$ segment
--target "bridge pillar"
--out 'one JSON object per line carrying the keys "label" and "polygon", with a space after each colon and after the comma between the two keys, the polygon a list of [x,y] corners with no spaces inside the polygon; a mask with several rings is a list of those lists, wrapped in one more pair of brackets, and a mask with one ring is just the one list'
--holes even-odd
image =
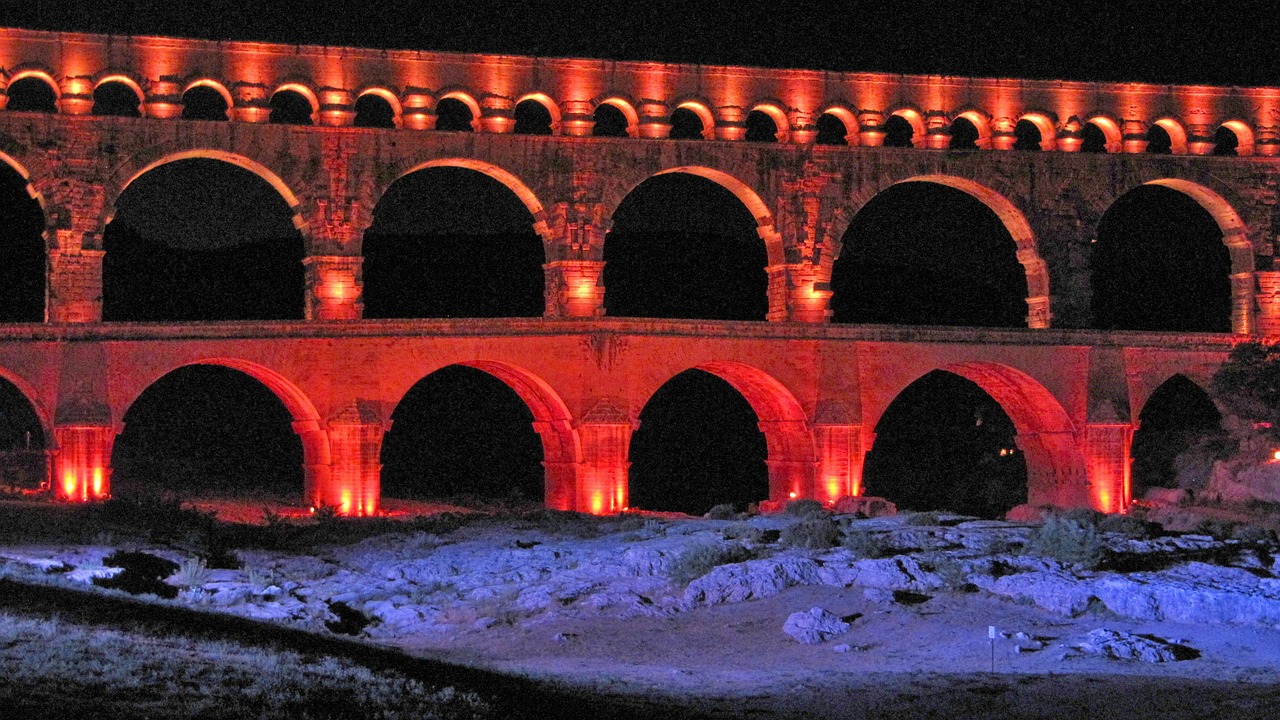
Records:
{"label": "bridge pillar", "polygon": [[1125,120],[1121,122],[1122,128],[1122,143],[1123,152],[1137,154],[1144,153],[1148,144],[1146,134],[1146,130],[1141,122],[1136,120]]}
{"label": "bridge pillar", "polygon": [[400,120],[401,127],[416,130],[434,130],[437,118],[434,108],[435,100],[427,90],[420,88],[410,87],[405,89],[402,99],[402,108]]}
{"label": "bridge pillar", "polygon": [[862,494],[862,470],[864,457],[861,448],[861,426],[852,424],[815,424],[814,428],[818,458],[817,483],[817,499],[831,504],[843,496],[857,496]]}
{"label": "bridge pillar", "polygon": [[362,295],[362,256],[312,256],[304,258],[303,263],[305,269],[307,287],[305,317],[310,320],[352,320],[361,319],[363,310]]}
{"label": "bridge pillar", "polygon": [[591,136],[595,125],[594,114],[589,101],[577,100],[570,100],[563,103],[561,123],[560,123],[562,135],[580,137]]}
{"label": "bridge pillar", "polygon": [[560,260],[544,264],[546,317],[586,318],[599,317],[604,314],[604,289],[602,281],[604,262],[588,260]]}
{"label": "bridge pillar", "polygon": [[325,126],[339,127],[353,125],[355,117],[355,100],[351,91],[345,89],[329,87],[321,87],[319,91],[319,124]]}
{"label": "bridge pillar", "polygon": [[812,323],[827,322],[832,314],[829,308],[829,301],[833,294],[828,283],[819,282],[815,267],[807,263],[793,263],[767,267],[769,304],[770,310],[767,320]]}
{"label": "bridge pillar", "polygon": [[745,119],[746,115],[741,107],[733,106],[721,106],[716,109],[716,117],[714,131],[715,139],[720,140],[736,141],[743,140],[746,134],[746,124]]}
{"label": "bridge pillar", "polygon": [[1258,313],[1257,334],[1274,339],[1280,335],[1280,271],[1274,270],[1255,271],[1258,287],[1257,299]]}
{"label": "bridge pillar", "polygon": [[159,119],[170,119],[180,117],[183,111],[182,87],[180,79],[174,76],[166,75],[158,79],[150,81],[145,101],[142,105],[141,109],[144,116]]}
{"label": "bridge pillar", "polygon": [[1028,480],[1028,503],[1034,506],[1051,506],[1065,508],[1092,506],[1092,500],[1089,496],[1087,471],[1083,464],[1076,434],[1068,432],[1021,432],[1015,435],[1015,443],[1025,456]]}
{"label": "bridge pillar", "polygon": [[758,426],[765,437],[767,449],[766,465],[768,470],[769,500],[785,502],[797,498],[813,499],[818,497],[814,487],[814,478],[818,463],[814,460],[813,445],[813,436],[806,422],[794,420],[771,420],[758,422]]}
{"label": "bridge pillar", "polygon": [[253,123],[266,123],[269,119],[271,110],[269,102],[268,89],[266,85],[259,83],[237,82],[232,86],[231,91],[234,101],[233,107],[229,109],[229,114],[232,120],[240,122]]}
{"label": "bridge pillar", "polygon": [[1109,513],[1126,512],[1130,503],[1130,451],[1133,429],[1130,423],[1091,423],[1087,425],[1088,467],[1088,477],[1090,492],[1089,505],[1095,509]]}
{"label": "bridge pillar", "polygon": [[70,115],[87,115],[91,113],[94,106],[92,78],[83,76],[75,76],[62,79],[60,96],[56,102],[60,113]]}
{"label": "bridge pillar", "polygon": [[884,129],[884,114],[876,111],[863,110],[858,113],[857,118],[859,130],[859,144],[868,147],[878,147],[882,146],[887,133]]}
{"label": "bridge pillar", "polygon": [[1232,301],[1232,332],[1238,335],[1252,335],[1255,331],[1254,312],[1255,296],[1254,289],[1256,272],[1250,272],[1236,273],[1229,276]]}
{"label": "bridge pillar", "polygon": [[[1273,127],[1261,127],[1257,129],[1255,145],[1255,150],[1256,154],[1264,156],[1275,156],[1280,154],[1280,129]],[[0,96],[0,109],[3,109],[3,98]]]}
{"label": "bridge pillar", "polygon": [[661,101],[649,99],[643,99],[637,104],[638,122],[638,134],[640,138],[663,139],[668,138],[672,127],[670,120],[670,112],[667,105]]}
{"label": "bridge pillar", "polygon": [[365,516],[377,515],[380,504],[381,445],[387,426],[379,419],[372,420],[348,413],[327,423],[332,461],[328,485],[322,492],[322,504],[336,506],[342,515]]}
{"label": "bridge pillar", "polygon": [[1215,144],[1214,140],[1215,130],[1213,126],[1205,124],[1190,124],[1187,128],[1187,152],[1194,155],[1209,155],[1213,151]]}
{"label": "bridge pillar", "polygon": [[490,94],[480,98],[481,114],[479,121],[481,131],[493,133],[508,133],[513,131],[515,126],[514,103],[510,98]]}
{"label": "bridge pillar", "polygon": [[[102,272],[104,252],[100,250],[80,249],[78,240],[71,238],[75,233],[68,230],[57,230],[62,248],[49,250],[49,270],[47,318],[49,322],[63,323],[99,322],[102,318]],[[61,241],[64,234],[68,236],[65,242]]]}
{"label": "bridge pillar", "polygon": [[84,501],[106,498],[110,495],[111,451],[116,434],[115,426],[109,425],[72,424],[55,426],[54,433],[58,449],[54,457],[53,488],[57,499],[68,501]]}
{"label": "bridge pillar", "polygon": [[628,457],[629,444],[633,428],[629,420],[622,418],[610,421],[606,419],[596,422],[585,422],[579,425],[578,431],[582,446],[583,461],[580,468],[576,509],[580,512],[586,512],[597,515],[621,512],[629,506],[628,485],[629,462]]}

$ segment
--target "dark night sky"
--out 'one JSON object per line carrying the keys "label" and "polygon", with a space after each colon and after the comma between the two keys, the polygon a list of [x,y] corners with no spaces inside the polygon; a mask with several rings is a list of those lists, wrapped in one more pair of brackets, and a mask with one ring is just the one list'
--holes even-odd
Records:
{"label": "dark night sky", "polygon": [[649,0],[645,2],[558,2],[482,0],[445,4],[406,0],[360,3],[331,0],[273,0],[265,2],[142,0],[110,3],[80,0],[0,0],[0,24],[46,29],[346,45],[727,64],[983,76],[1258,85],[1278,85],[1274,32],[1280,9],[1268,0],[1217,2],[1130,0],[990,3],[862,1],[846,2],[697,3],[684,0]]}

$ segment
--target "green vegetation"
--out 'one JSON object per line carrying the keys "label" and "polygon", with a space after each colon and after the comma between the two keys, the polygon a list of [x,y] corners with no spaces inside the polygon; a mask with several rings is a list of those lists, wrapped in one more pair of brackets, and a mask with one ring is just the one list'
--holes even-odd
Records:
{"label": "green vegetation", "polygon": [[819,515],[805,518],[781,530],[780,542],[784,547],[815,550],[828,549],[836,546],[840,540],[840,532],[838,524],[831,518]]}
{"label": "green vegetation", "polygon": [[1100,566],[1104,556],[1104,548],[1095,523],[1071,517],[1050,515],[1042,526],[1033,532],[1025,549],[1028,554],[1051,558],[1063,563],[1085,569],[1095,569]]}

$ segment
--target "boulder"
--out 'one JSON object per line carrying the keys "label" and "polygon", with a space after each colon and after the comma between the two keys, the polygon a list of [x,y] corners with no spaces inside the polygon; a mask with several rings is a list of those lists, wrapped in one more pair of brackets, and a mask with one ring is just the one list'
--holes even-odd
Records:
{"label": "boulder", "polygon": [[685,604],[710,604],[732,603],[775,595],[782,590],[793,586],[823,584],[818,565],[814,560],[807,557],[794,555],[781,555],[770,558],[723,565],[715,568],[709,573],[691,582],[684,593]]}
{"label": "boulder", "polygon": [[784,623],[783,632],[799,642],[805,644],[818,644],[833,637],[846,633],[851,627],[849,623],[845,622],[839,617],[820,607],[815,607],[807,612],[799,612],[791,614]]}
{"label": "boulder", "polygon": [[1155,637],[1139,635],[1103,628],[1099,628],[1088,633],[1083,641],[1073,646],[1078,650],[1088,654],[1123,660],[1134,660],[1151,663],[1176,661],[1187,656],[1190,649]]}

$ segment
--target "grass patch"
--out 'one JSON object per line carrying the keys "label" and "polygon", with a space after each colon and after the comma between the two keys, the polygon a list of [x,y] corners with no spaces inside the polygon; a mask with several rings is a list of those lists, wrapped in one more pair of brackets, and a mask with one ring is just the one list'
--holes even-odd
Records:
{"label": "grass patch", "polygon": [[1041,527],[1036,529],[1031,535],[1025,549],[1028,554],[1051,558],[1064,564],[1092,570],[1100,566],[1104,557],[1104,548],[1096,525],[1084,520],[1063,516],[1049,516]]}
{"label": "grass patch", "polygon": [[781,530],[780,543],[783,547],[816,550],[828,549],[836,546],[840,540],[840,533],[838,524],[830,518],[819,515],[807,517]]}
{"label": "grass patch", "polygon": [[683,586],[705,575],[718,566],[745,561],[753,558],[753,553],[742,545],[735,543],[721,543],[706,542],[690,546],[682,552],[671,566],[669,573],[673,581]]}
{"label": "grass patch", "polygon": [[166,718],[197,717],[214,719],[302,717],[320,720],[373,717],[394,720],[414,718],[494,718],[492,709],[475,694],[429,688],[420,681],[389,671],[375,671],[343,658],[310,655],[219,640],[203,640],[77,624],[64,620],[0,613],[0,675],[7,679],[0,689],[6,712],[24,718],[56,717]]}

